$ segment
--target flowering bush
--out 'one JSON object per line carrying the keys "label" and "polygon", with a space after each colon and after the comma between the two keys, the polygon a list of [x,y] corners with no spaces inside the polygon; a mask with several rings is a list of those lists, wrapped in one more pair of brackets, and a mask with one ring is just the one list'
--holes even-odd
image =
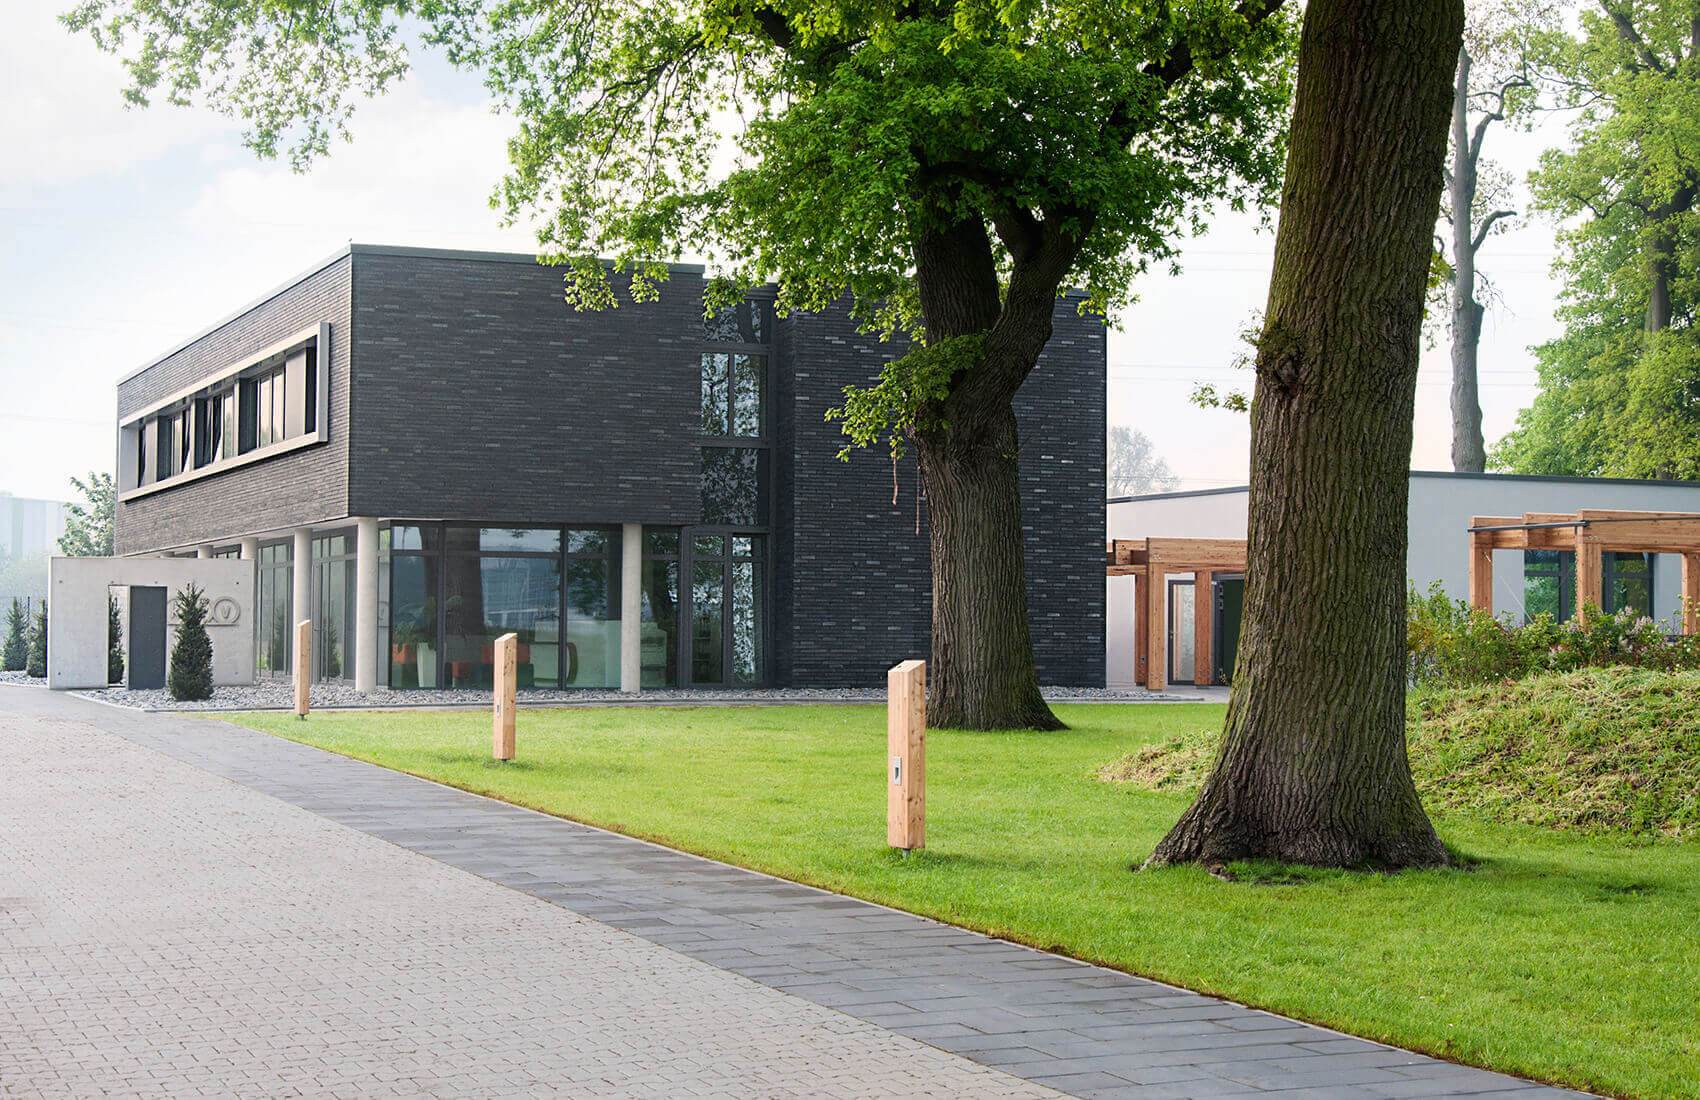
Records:
{"label": "flowering bush", "polygon": [[1626,666],[1666,671],[1700,669],[1700,636],[1667,636],[1659,623],[1628,610],[1609,615],[1589,606],[1582,621],[1556,622],[1545,612],[1520,625],[1448,598],[1437,581],[1424,596],[1412,586],[1407,605],[1408,673],[1414,684],[1464,685],[1516,680],[1543,671],[1567,672],[1590,667]]}

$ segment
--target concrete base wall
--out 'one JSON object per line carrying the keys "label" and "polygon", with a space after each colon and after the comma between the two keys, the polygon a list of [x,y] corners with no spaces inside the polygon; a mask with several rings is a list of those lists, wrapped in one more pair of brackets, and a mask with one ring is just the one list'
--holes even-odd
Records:
{"label": "concrete base wall", "polygon": [[[165,586],[169,602],[190,582],[204,589],[211,606],[207,627],[213,650],[213,682],[219,686],[250,684],[255,679],[255,562],[236,559],[108,558],[54,558],[49,565],[48,687],[56,689],[99,688],[107,687],[108,618],[107,599],[109,586]],[[167,625],[167,654],[175,623]]]}

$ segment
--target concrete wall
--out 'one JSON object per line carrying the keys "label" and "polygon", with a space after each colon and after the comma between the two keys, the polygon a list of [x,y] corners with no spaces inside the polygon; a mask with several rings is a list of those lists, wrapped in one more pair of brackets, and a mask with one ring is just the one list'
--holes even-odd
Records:
{"label": "concrete wall", "polygon": [[[1654,482],[1617,479],[1545,478],[1490,474],[1478,475],[1415,471],[1410,479],[1408,578],[1424,591],[1437,581],[1453,599],[1468,598],[1468,528],[1473,515],[1520,515],[1525,512],[1571,512],[1585,508],[1700,512],[1700,482]],[[1246,537],[1248,490],[1239,489],[1158,495],[1114,501],[1109,504],[1108,537]],[[1105,673],[1111,686],[1131,686],[1133,661],[1133,578],[1108,578],[1109,627]],[[1495,551],[1494,610],[1521,619],[1524,613],[1524,575],[1522,551]],[[1654,567],[1654,612],[1661,620],[1678,613],[1679,558],[1658,554]]]}
{"label": "concrete wall", "polygon": [[[254,624],[255,562],[232,559],[122,558],[52,558],[49,567],[48,687],[58,689],[107,687],[108,619],[108,586],[166,586],[169,612],[177,593],[191,581],[203,589],[214,609],[207,626],[212,645],[214,685],[252,684],[255,674],[255,637]],[[166,627],[168,659],[174,621]]]}
{"label": "concrete wall", "polygon": [[351,257],[345,254],[231,319],[144,370],[120,382],[118,389],[118,417],[134,413],[322,321],[330,324],[330,352],[319,351],[319,370],[328,370],[328,441],[116,505],[116,549],[120,555],[235,541],[239,536],[286,529],[348,517],[348,478]]}
{"label": "concrete wall", "polygon": [[700,516],[700,367],[703,279],[694,269],[676,268],[654,302],[621,301],[616,309],[580,312],[563,302],[562,274],[521,255],[447,253],[355,246],[353,291],[355,336],[349,494],[353,514],[538,523],[692,523]]}
{"label": "concrete wall", "polygon": [[[882,683],[887,668],[901,660],[929,656],[931,615],[930,550],[913,455],[903,458],[895,473],[888,455],[879,448],[837,459],[846,442],[837,423],[825,421],[825,411],[842,404],[844,385],[868,385],[905,346],[859,333],[843,310],[816,315],[794,314],[780,324],[776,486],[779,516],[791,522],[779,531],[775,601],[779,683],[861,686]],[[1103,567],[1106,354],[1104,325],[1078,315],[1075,298],[1058,301],[1052,342],[1015,402],[1022,444],[1020,461],[1030,618],[1040,679],[1046,684],[1095,685],[1101,683],[1104,642]]]}

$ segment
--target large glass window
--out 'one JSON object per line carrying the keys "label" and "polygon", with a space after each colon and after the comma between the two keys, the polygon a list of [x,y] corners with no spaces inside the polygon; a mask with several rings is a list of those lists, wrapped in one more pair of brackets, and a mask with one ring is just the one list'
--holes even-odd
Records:
{"label": "large glass window", "polygon": [[715,352],[704,352],[701,358],[702,431],[705,435],[755,438],[765,436],[765,401],[767,356],[758,354]]}
{"label": "large glass window", "polygon": [[313,542],[313,597],[314,601],[313,626],[314,643],[313,664],[316,678],[323,680],[352,680],[357,636],[354,610],[356,606],[356,573],[353,538],[345,533],[317,538]]}
{"label": "large glass window", "polygon": [[701,490],[702,522],[707,525],[766,526],[768,522],[769,478],[769,453],[767,448],[703,447],[702,452],[702,473]]}
{"label": "large glass window", "polygon": [[674,687],[679,683],[678,658],[680,537],[677,529],[645,528],[640,611],[641,687]]}
{"label": "large glass window", "polygon": [[704,320],[704,336],[707,341],[752,344],[766,344],[771,342],[774,313],[773,302],[761,299],[747,299],[715,311]]}
{"label": "large glass window", "polygon": [[292,589],[293,583],[292,548],[288,542],[260,546],[257,570],[258,588],[256,595],[257,671],[261,677],[275,678],[287,676],[290,670],[290,640],[292,632]]}
{"label": "large glass window", "polygon": [[[535,532],[449,527],[443,532],[446,546],[443,629],[446,687],[490,687],[493,681],[495,639],[510,632],[518,634],[518,686],[557,685],[560,671],[560,642],[561,558],[559,553],[481,552],[487,535],[495,545],[538,545]],[[543,537],[559,546],[559,533],[551,529]]]}
{"label": "large glass window", "polygon": [[[1573,551],[1525,550],[1525,612],[1528,619],[1544,613],[1560,621],[1574,617],[1575,611],[1575,555]],[[1603,596],[1607,613],[1629,608],[1649,618],[1653,615],[1653,555],[1645,553],[1608,553],[1603,554]]]}
{"label": "large glass window", "polygon": [[434,688],[438,686],[441,647],[438,626],[438,589],[441,561],[437,553],[404,552],[397,548],[402,541],[394,536],[405,529],[415,536],[411,549],[420,551],[419,528],[392,529],[389,578],[390,640],[390,667],[388,681],[393,688],[415,687]]}
{"label": "large glass window", "polygon": [[765,537],[751,534],[698,534],[690,539],[690,621],[691,683],[706,686],[755,685],[766,678]]}
{"label": "large glass window", "polygon": [[565,664],[561,674],[562,686],[619,688],[621,642],[619,560],[619,533],[617,529],[571,529],[567,533],[566,581],[564,595],[567,629]]}

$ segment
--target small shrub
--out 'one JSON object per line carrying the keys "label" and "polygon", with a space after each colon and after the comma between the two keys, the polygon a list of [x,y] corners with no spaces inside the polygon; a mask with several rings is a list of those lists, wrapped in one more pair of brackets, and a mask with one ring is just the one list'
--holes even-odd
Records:
{"label": "small shrub", "polygon": [[0,652],[0,671],[24,671],[27,665],[28,649],[29,618],[20,599],[13,598],[7,615],[6,632],[3,648]]}
{"label": "small shrub", "polygon": [[42,601],[39,605],[29,633],[25,674],[35,678],[45,678],[47,674],[48,644],[48,611],[46,602]]}
{"label": "small shrub", "polygon": [[1448,598],[1437,582],[1425,597],[1412,588],[1407,601],[1408,677],[1416,685],[1468,685],[1513,681],[1544,672],[1566,672],[1589,668],[1625,666],[1670,672],[1700,669],[1700,637],[1666,637],[1658,623],[1627,609],[1611,615],[1589,607],[1582,623],[1572,620],[1559,623],[1544,613],[1520,625]]}
{"label": "small shrub", "polygon": [[205,626],[208,602],[204,592],[191,582],[181,589],[174,600],[178,622],[176,637],[170,658],[167,686],[172,699],[184,701],[209,699],[213,694],[212,647]]}
{"label": "small shrub", "polygon": [[108,684],[121,684],[124,678],[125,664],[123,649],[123,632],[116,600],[109,594],[108,653]]}

